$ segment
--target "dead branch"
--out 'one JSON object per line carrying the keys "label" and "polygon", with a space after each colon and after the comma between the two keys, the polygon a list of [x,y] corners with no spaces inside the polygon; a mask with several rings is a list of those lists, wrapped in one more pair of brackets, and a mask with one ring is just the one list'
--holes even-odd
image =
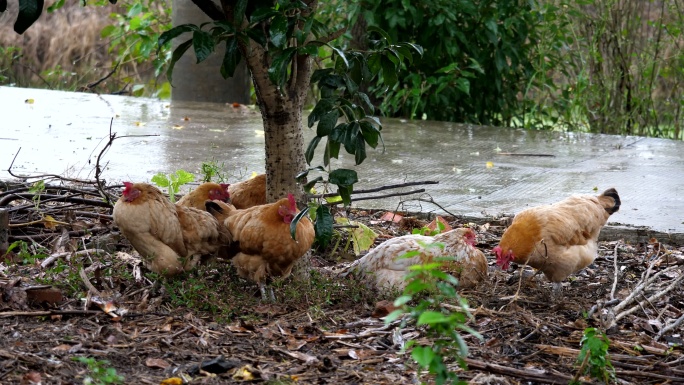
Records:
{"label": "dead branch", "polygon": [[406,192],[400,192],[382,195],[357,198],[352,198],[352,202],[356,202],[366,200],[382,199],[384,198],[409,195],[419,193],[421,193],[425,191],[424,189],[417,189],[419,190],[415,190]]}
{"label": "dead branch", "polygon": [[[574,378],[570,376],[548,370],[519,369],[473,359],[465,358],[465,361],[469,369],[476,369],[491,373],[510,376],[543,383],[568,383]],[[580,380],[579,383],[591,383]]]}
{"label": "dead branch", "polygon": [[618,253],[618,248],[621,242],[619,241],[618,241],[615,246],[613,254],[613,259],[614,259],[613,263],[614,267],[614,280],[610,296],[611,300],[615,300],[615,293],[617,288],[618,276],[618,265],[617,261]]}
{"label": "dead branch", "polygon": [[683,315],[673,322],[668,324],[659,331],[655,337],[655,340],[659,340],[664,334],[672,330],[677,328],[684,323],[684,315]]}
{"label": "dead branch", "polygon": [[[380,187],[368,189],[361,189],[352,191],[351,195],[360,194],[371,193],[391,189],[420,185],[435,184],[440,184],[436,181],[420,181],[418,182],[410,182],[398,184],[382,186]],[[326,193],[324,194],[306,194],[307,198],[316,199],[314,198],[319,198],[334,197],[339,195],[339,193]]]}
{"label": "dead branch", "polygon": [[56,253],[51,255],[47,258],[40,264],[41,268],[45,268],[49,266],[57,260],[57,259],[65,257],[70,255],[75,256],[84,255],[88,255],[91,253],[96,254],[98,253],[103,254],[107,252],[102,249],[86,249],[74,252],[62,252]]}

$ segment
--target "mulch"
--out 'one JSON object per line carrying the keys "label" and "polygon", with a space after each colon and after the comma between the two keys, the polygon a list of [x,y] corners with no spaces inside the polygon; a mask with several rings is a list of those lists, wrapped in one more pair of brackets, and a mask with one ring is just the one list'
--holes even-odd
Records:
{"label": "mulch", "polygon": [[[341,247],[316,250],[310,260],[312,277],[327,277],[330,287],[340,287],[341,292],[291,294],[301,277],[291,277],[276,288],[277,303],[265,303],[255,296],[255,285],[239,280],[228,264],[204,266],[175,282],[164,283],[144,271],[112,224],[111,212],[97,191],[89,186],[49,185],[41,194],[40,202],[24,183],[0,184],[0,207],[8,215],[8,242],[25,241],[26,250],[14,249],[0,261],[0,384],[80,384],[95,371],[76,357],[89,357],[109,361],[106,365],[125,378],[124,383],[158,384],[175,377],[183,382],[217,384],[248,382],[320,384],[404,384],[430,380],[401,348],[409,341],[429,344],[424,328],[411,325],[400,327],[400,320],[387,324],[374,313],[376,301],[390,299],[382,296],[352,298],[359,283],[333,274],[348,248]],[[467,299],[472,317],[466,323],[481,334],[483,340],[464,334],[469,350],[467,372],[450,363],[461,378],[474,384],[601,383],[578,373],[581,363],[577,363],[585,328],[594,327],[606,332],[610,341],[609,356],[618,384],[684,384],[683,328],[684,310],[684,249],[662,244],[656,238],[642,244],[630,244],[618,239],[600,242],[599,258],[589,267],[565,281],[561,296],[554,296],[548,283],[539,275],[500,271],[494,264],[491,252],[506,225],[494,219],[487,223],[469,224],[477,229],[479,245],[491,262],[489,279],[473,289],[459,292]],[[381,234],[376,243],[426,224],[430,218],[409,215],[397,222],[380,220],[384,213],[354,209],[347,215]],[[216,293],[206,293],[207,302],[220,301],[221,306],[234,306],[229,312],[209,306],[181,306],[183,297],[197,281],[216,288]],[[466,225],[459,218],[445,218],[453,226]],[[443,304],[448,309],[458,309],[457,304]],[[236,291],[225,291],[233,283]]]}

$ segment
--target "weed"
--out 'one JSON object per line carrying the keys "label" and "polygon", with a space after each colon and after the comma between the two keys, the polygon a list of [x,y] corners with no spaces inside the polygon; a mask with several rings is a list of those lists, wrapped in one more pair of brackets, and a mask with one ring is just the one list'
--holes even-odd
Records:
{"label": "weed", "polygon": [[34,205],[36,210],[38,210],[40,203],[42,193],[45,191],[45,185],[44,181],[40,180],[33,183],[33,185],[29,188],[28,192],[32,194],[33,194],[32,201],[33,199]]}
{"label": "weed", "polygon": [[163,173],[159,173],[152,177],[151,181],[160,187],[167,188],[169,197],[172,203],[175,203],[175,196],[178,192],[180,187],[181,186],[190,182],[194,181],[195,178],[194,175],[183,170],[178,170],[174,173],[172,173],[167,176],[167,175]]}
{"label": "weed", "polygon": [[600,380],[607,384],[615,380],[615,376],[614,369],[607,355],[608,350],[610,345],[610,341],[604,333],[594,328],[586,328],[583,337],[580,342],[581,348],[577,361],[580,366],[574,380],[570,384],[579,384],[577,380],[580,375],[589,374],[592,378]]}
{"label": "weed", "polygon": [[116,369],[109,367],[110,362],[105,360],[99,360],[89,357],[74,357],[73,360],[87,365],[89,373],[83,380],[83,385],[95,385],[118,384],[123,383],[124,377],[116,373]]}
{"label": "weed", "polygon": [[[467,301],[459,296],[455,289],[459,281],[454,277],[440,270],[442,261],[420,265],[410,266],[410,272],[406,277],[408,283],[404,290],[403,295],[397,298],[393,304],[400,308],[391,313],[386,317],[385,322],[390,323],[404,314],[408,315],[402,321],[402,327],[411,322],[415,322],[417,326],[425,326],[432,344],[426,345],[419,345],[414,341],[410,341],[406,344],[405,349],[413,348],[411,354],[414,361],[422,368],[428,370],[430,374],[435,375],[435,384],[462,384],[457,375],[447,367],[447,360],[455,359],[461,368],[466,369],[464,359],[468,353],[467,345],[461,335],[462,331],[482,339],[478,332],[466,325],[466,321],[473,316],[468,311]],[[459,303],[461,310],[456,312],[451,311],[442,306],[446,301]]]}
{"label": "weed", "polygon": [[210,182],[216,177],[219,183],[224,182],[226,179],[225,173],[223,172],[224,164],[220,165],[220,167],[216,161],[210,161],[206,162],[203,162],[201,166],[201,171],[203,176],[202,178],[203,182]]}
{"label": "weed", "polygon": [[25,265],[30,265],[34,264],[39,260],[47,257],[46,250],[41,246],[37,244],[34,244],[30,247],[27,242],[20,240],[14,242],[9,246],[5,255],[10,252],[17,248],[20,248],[15,253],[17,257],[21,259],[21,263]]}

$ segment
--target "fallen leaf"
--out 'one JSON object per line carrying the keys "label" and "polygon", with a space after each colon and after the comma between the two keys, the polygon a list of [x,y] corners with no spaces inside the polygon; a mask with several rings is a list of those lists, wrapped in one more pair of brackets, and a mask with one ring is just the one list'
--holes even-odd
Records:
{"label": "fallen leaf", "polygon": [[403,216],[397,213],[389,212],[387,212],[379,219],[383,221],[398,223],[403,219]]}
{"label": "fallen leaf", "polygon": [[182,125],[174,125],[173,124],[172,129],[179,130],[181,130],[185,127]]}
{"label": "fallen leaf", "polygon": [[393,311],[397,309],[397,307],[393,305],[393,301],[383,300],[376,303],[375,308],[372,313],[370,317],[377,318],[381,318],[386,316]]}
{"label": "fallen leaf", "polygon": [[170,363],[162,359],[156,358],[147,358],[145,362],[145,366],[152,368],[165,369],[169,367]]}
{"label": "fallen leaf", "polygon": [[240,107],[240,103],[234,102],[233,104],[232,102],[232,107],[234,108],[238,108]]}
{"label": "fallen leaf", "polygon": [[182,120],[186,121],[190,121],[191,119],[190,117],[186,116],[184,116]]}
{"label": "fallen leaf", "polygon": [[34,99],[32,98],[28,98],[30,99],[26,99],[25,102],[27,104],[34,104]]}
{"label": "fallen leaf", "polygon": [[493,162],[490,161],[486,163],[486,168],[489,169],[494,167],[494,166]]}
{"label": "fallen leaf", "polygon": [[165,379],[162,381],[161,381],[160,385],[181,385],[183,384],[183,380],[181,378],[177,377],[173,377],[171,378]]}
{"label": "fallen leaf", "polygon": [[53,217],[49,215],[45,215],[45,216],[43,219],[44,226],[49,229],[55,229],[57,226],[57,222]]}
{"label": "fallen leaf", "polygon": [[65,352],[70,350],[71,346],[72,345],[65,344],[61,344],[51,349],[54,351],[63,351]]}
{"label": "fallen leaf", "polygon": [[138,121],[137,120],[134,124],[137,126],[145,126],[146,124],[146,123]]}
{"label": "fallen leaf", "polygon": [[40,373],[34,372],[29,372],[23,376],[21,381],[21,385],[40,385],[42,382],[42,377]]}
{"label": "fallen leaf", "polygon": [[251,365],[246,365],[242,367],[238,369],[237,369],[232,378],[236,380],[247,381],[251,381],[255,379],[255,375],[254,375],[256,371]]}

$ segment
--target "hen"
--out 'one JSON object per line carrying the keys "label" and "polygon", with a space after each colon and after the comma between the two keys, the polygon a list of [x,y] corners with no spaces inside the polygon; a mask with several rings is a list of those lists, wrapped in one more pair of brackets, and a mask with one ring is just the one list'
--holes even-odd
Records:
{"label": "hen", "polygon": [[[353,262],[342,274],[343,276],[355,271],[361,277],[372,276],[376,287],[381,290],[393,289],[402,290],[406,285],[405,276],[410,266],[432,262],[439,257],[454,257],[454,260],[445,262],[441,269],[459,278],[459,288],[469,288],[474,286],[487,275],[487,262],[483,253],[474,246],[476,238],[475,232],[469,228],[460,228],[432,236],[413,234],[392,238],[382,243],[361,258]],[[417,254],[408,258],[400,258],[405,254],[416,250]],[[435,244],[442,243],[443,248]]]}
{"label": "hen", "polygon": [[598,196],[573,196],[554,204],[529,208],[515,215],[513,222],[505,231],[498,246],[493,249],[497,259],[497,264],[504,270],[508,269],[510,262],[527,264],[544,273],[548,280],[554,283],[556,293],[560,288],[560,283],[571,274],[578,272],[593,262],[597,255],[599,233],[612,213],[618,212],[621,203],[618,193],[613,187]]}
{"label": "hen", "polygon": [[168,276],[172,276],[195,267],[202,255],[212,255],[222,246],[230,243],[230,233],[208,212],[173,204],[154,186],[144,183],[136,183],[124,182],[125,188],[122,195],[115,205],[113,211],[114,222],[142,257],[144,265],[153,272]]}
{"label": "hen", "polygon": [[232,184],[227,188],[230,195],[230,202],[236,209],[245,209],[255,206],[262,205],[267,203],[266,196],[266,174],[259,174],[252,178]]}
{"label": "hen", "polygon": [[200,210],[205,211],[205,202],[208,200],[218,200],[227,202],[229,198],[229,184],[219,184],[211,182],[207,182],[200,185],[195,189],[181,198],[176,204],[181,206],[190,207]]}
{"label": "hen", "polygon": [[[295,261],[301,257],[311,248],[315,235],[313,226],[309,219],[304,216],[296,225],[296,241],[292,239],[290,232],[290,224],[299,211],[296,206],[293,194],[288,194],[288,197],[271,204],[266,204],[242,210],[237,209],[233,206],[220,201],[207,202],[207,210],[212,214],[228,229],[236,246],[235,255],[231,261],[241,277],[252,280],[258,284],[263,297],[266,298],[265,285],[268,278],[275,277],[286,277],[290,274]],[[274,300],[272,289],[269,296]]]}

